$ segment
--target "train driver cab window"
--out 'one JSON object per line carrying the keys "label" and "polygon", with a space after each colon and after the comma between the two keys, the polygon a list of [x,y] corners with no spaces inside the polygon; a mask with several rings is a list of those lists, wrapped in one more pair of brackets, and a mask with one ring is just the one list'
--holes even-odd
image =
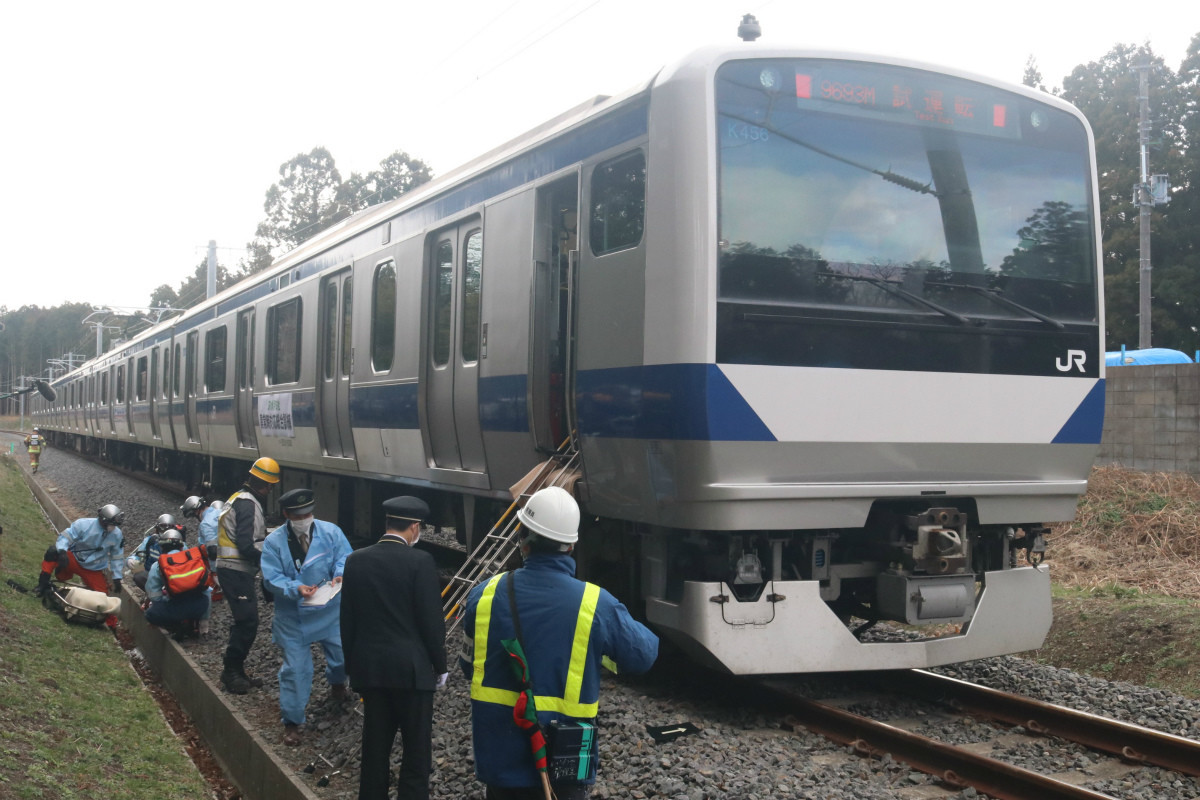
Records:
{"label": "train driver cab window", "polygon": [[640,243],[644,228],[646,165],[644,152],[637,151],[597,165],[592,174],[590,203],[590,244],[592,253],[598,256],[633,247]]}
{"label": "train driver cab window", "polygon": [[224,325],[205,333],[205,383],[206,391],[210,393],[222,392],[225,388],[226,378],[226,357],[227,329]]}
{"label": "train driver cab window", "polygon": [[272,385],[296,382],[300,378],[301,334],[301,299],[297,297],[268,309],[267,329],[268,333],[266,360],[266,372],[267,382]]}
{"label": "train driver cab window", "polygon": [[371,357],[372,369],[379,374],[389,372],[392,366],[394,355],[396,323],[396,271],[394,262],[389,260],[377,266],[374,275],[372,293],[371,339]]}

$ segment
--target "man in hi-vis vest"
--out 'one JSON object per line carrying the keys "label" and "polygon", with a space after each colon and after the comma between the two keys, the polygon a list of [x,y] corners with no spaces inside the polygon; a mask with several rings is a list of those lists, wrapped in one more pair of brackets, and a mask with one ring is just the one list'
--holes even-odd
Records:
{"label": "man in hi-vis vest", "polygon": [[217,573],[232,619],[228,644],[225,651],[221,681],[228,692],[245,695],[253,687],[262,685],[262,680],[245,674],[244,664],[257,634],[258,624],[258,610],[255,582],[261,556],[260,548],[266,536],[266,528],[263,505],[272,487],[280,481],[280,467],[274,459],[262,456],[253,463],[244,486],[230,498],[218,520]]}
{"label": "man in hi-vis vest", "polygon": [[[529,682],[542,731],[550,730],[553,722],[591,721],[597,716],[601,666],[630,673],[645,672],[655,663],[659,638],[630,616],[628,610],[608,591],[576,579],[572,551],[578,538],[579,509],[571,495],[558,486],[539,489],[519,512],[523,568],[497,576],[471,590],[463,621],[464,649],[459,662],[471,687],[473,742],[477,777],[486,784],[488,800],[541,800],[545,795],[526,732],[514,722],[514,708],[522,689],[512,665],[513,658],[502,642],[519,638],[528,664]],[[594,768],[580,777],[552,782],[558,800],[573,800],[586,797],[595,778]],[[513,624],[512,606],[516,606],[519,629]]]}

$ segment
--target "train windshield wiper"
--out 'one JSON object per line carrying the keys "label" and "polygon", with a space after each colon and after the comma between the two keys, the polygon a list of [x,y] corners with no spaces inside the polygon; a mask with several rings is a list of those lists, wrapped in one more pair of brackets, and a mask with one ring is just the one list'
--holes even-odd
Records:
{"label": "train windshield wiper", "polygon": [[1058,330],[1066,329],[1064,323],[1047,316],[1035,310],[1004,297],[1000,291],[994,289],[966,284],[948,283],[940,283],[936,285],[970,290],[1000,305],[1025,314],[1034,318]]}
{"label": "train windshield wiper", "polygon": [[816,273],[820,277],[825,277],[866,282],[889,294],[899,297],[914,305],[922,306],[935,311],[960,324],[981,326],[985,322],[977,320],[973,320],[952,310],[896,286],[897,282],[868,276],[851,275],[843,273],[830,271]]}

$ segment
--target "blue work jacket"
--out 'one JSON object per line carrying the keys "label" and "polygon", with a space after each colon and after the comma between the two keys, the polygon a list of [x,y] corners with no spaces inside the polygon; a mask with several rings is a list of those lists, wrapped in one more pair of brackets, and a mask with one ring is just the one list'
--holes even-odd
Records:
{"label": "blue work jacket", "polygon": [[58,551],[70,551],[83,568],[95,571],[103,571],[106,567],[110,569],[113,580],[122,579],[124,570],[123,535],[119,527],[106,532],[97,518],[80,518],[58,535],[55,546]]}
{"label": "blue work jacket", "polygon": [[205,510],[199,523],[198,542],[200,546],[216,545],[218,538],[218,519],[224,504],[219,501],[214,501]]}
{"label": "blue work jacket", "polygon": [[310,531],[310,545],[303,564],[296,564],[288,545],[288,531],[286,523],[270,533],[264,542],[260,564],[263,578],[274,595],[273,640],[281,645],[291,641],[310,643],[335,637],[339,639],[340,593],[322,607],[301,606],[300,585],[319,585],[343,574],[345,562],[352,549],[342,530],[332,523],[315,520]]}
{"label": "blue work jacket", "polygon": [[658,638],[643,625],[634,620],[624,605],[606,590],[574,578],[575,560],[568,554],[532,554],[520,570],[500,575],[474,588],[468,596],[463,623],[464,651],[459,664],[471,685],[473,738],[477,777],[485,784],[508,788],[540,785],[527,736],[515,725],[512,712],[520,686],[501,640],[515,638],[506,583],[515,579],[515,596],[539,719],[544,729],[555,719],[593,719],[598,711],[601,666],[633,674],[648,670],[657,658]]}

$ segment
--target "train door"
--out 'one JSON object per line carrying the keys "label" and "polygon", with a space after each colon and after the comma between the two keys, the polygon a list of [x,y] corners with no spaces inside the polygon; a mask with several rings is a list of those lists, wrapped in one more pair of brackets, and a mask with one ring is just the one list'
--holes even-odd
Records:
{"label": "train door", "polygon": [[237,336],[235,360],[235,424],[239,447],[256,449],[257,445],[253,402],[255,312],[253,308],[239,312],[237,319]]}
{"label": "train door", "polygon": [[189,443],[199,443],[199,435],[196,408],[196,381],[199,331],[192,331],[187,334],[184,351],[184,397],[185,405],[184,409],[185,425]]}
{"label": "train door", "polygon": [[349,388],[353,353],[352,344],[352,303],[353,299],[351,271],[348,267],[322,279],[319,306],[318,357],[318,392],[317,405],[318,425],[324,454],[333,457],[353,458],[355,454],[349,411]]}
{"label": "train door", "polygon": [[483,267],[483,243],[480,217],[475,217],[430,236],[427,254],[429,297],[428,356],[425,379],[425,405],[433,466],[483,472],[485,464],[478,408],[478,370],[482,344],[481,313]]}
{"label": "train door", "polygon": [[567,398],[573,395],[570,386],[571,323],[573,267],[578,258],[578,175],[574,175],[539,189],[537,200],[531,331],[530,396],[531,429],[538,449],[551,452],[560,446],[570,430]]}

